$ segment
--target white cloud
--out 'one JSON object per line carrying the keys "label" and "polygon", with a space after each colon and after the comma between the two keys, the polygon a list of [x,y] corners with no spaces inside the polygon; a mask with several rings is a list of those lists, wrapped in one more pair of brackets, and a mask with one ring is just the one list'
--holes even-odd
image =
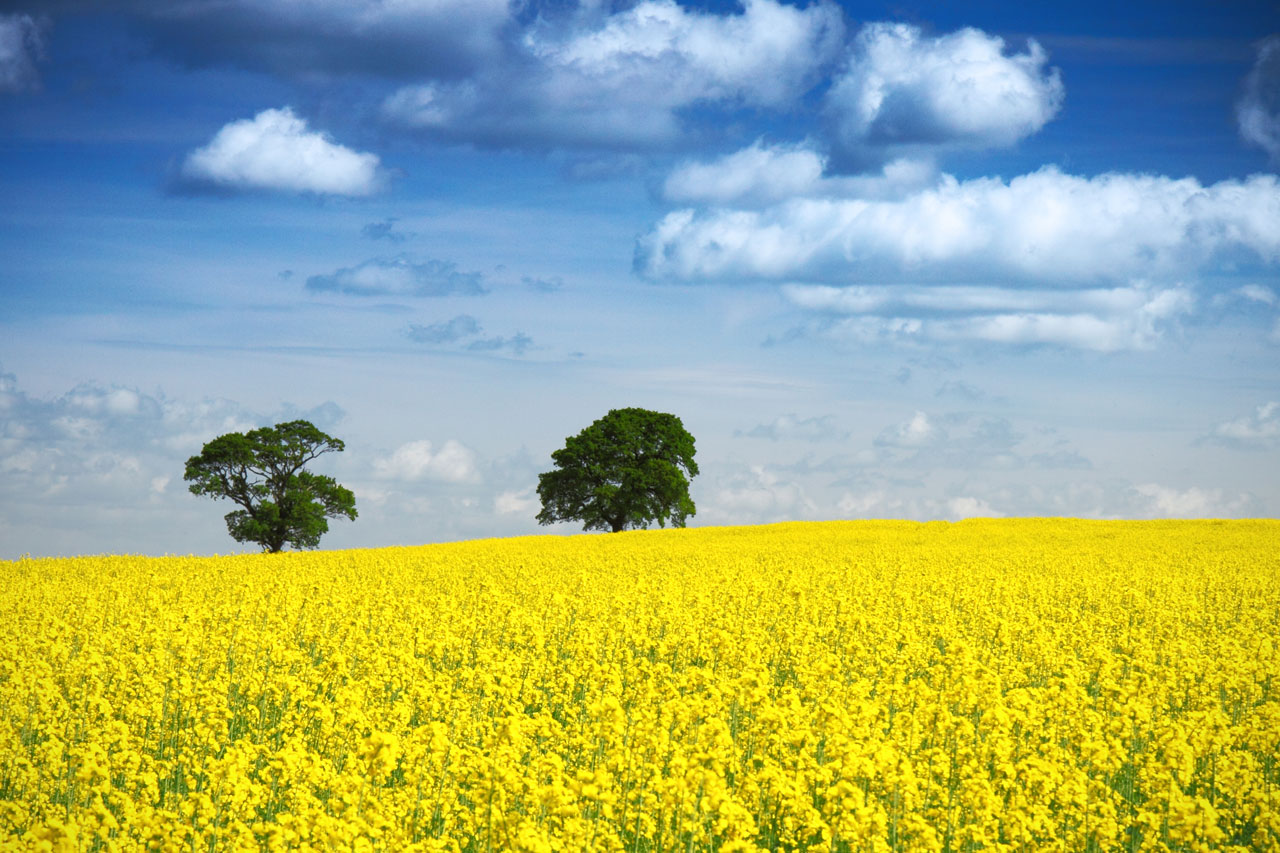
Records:
{"label": "white cloud", "polygon": [[333,142],[326,133],[310,130],[306,121],[286,108],[264,110],[252,119],[234,121],[223,127],[207,145],[190,152],[181,169],[182,178],[194,185],[239,190],[266,190],[327,195],[368,196],[380,190],[385,182],[378,157],[374,154],[357,152]]}
{"label": "white cloud", "polygon": [[1252,513],[1257,503],[1247,495],[1228,496],[1222,489],[1205,489],[1194,487],[1183,490],[1150,483],[1135,486],[1134,491],[1145,500],[1144,513],[1150,517],[1173,518],[1190,518],[1239,517]]}
{"label": "white cloud", "polygon": [[843,493],[836,503],[836,509],[841,516],[850,516],[855,517],[868,515],[882,506],[887,502],[887,496],[884,491],[879,490],[859,494]]}
{"label": "white cloud", "polygon": [[1036,42],[1029,41],[1026,52],[1006,55],[1004,40],[969,27],[937,38],[924,37],[918,28],[907,24],[875,23],[864,26],[853,43],[848,63],[827,94],[825,108],[832,124],[833,142],[839,151],[855,160],[883,159],[886,152],[949,146],[972,147],[1006,146],[1037,131],[1058,112],[1063,99],[1063,87],[1056,69],[1046,70],[1046,54]]}
{"label": "white cloud", "polygon": [[687,162],[672,172],[663,184],[663,197],[669,201],[718,205],[763,206],[799,197],[893,198],[934,185],[940,176],[930,161],[902,159],[885,164],[877,173],[855,176],[830,177],[826,175],[827,158],[805,144],[767,146],[758,141],[751,146],[711,162]]}
{"label": "white cloud", "polygon": [[1247,301],[1260,303],[1267,305],[1273,305],[1277,304],[1277,297],[1274,291],[1264,286],[1256,284],[1251,284],[1240,287],[1234,291],[1235,295]]}
{"label": "white cloud", "polygon": [[668,215],[638,244],[637,268],[650,277],[668,279],[795,279],[878,282],[910,280],[952,283],[981,279],[1088,287],[1107,280],[1187,274],[1230,252],[1270,264],[1280,259],[1280,181],[1274,175],[1255,175],[1244,181],[1225,181],[1205,187],[1195,180],[1124,174],[1078,177],[1047,167],[1007,182],[991,177],[960,182],[948,176],[940,185],[900,200],[796,199],[761,210],[679,210]]}
{"label": "white cloud", "polygon": [[541,507],[540,501],[532,487],[521,490],[511,490],[502,492],[494,498],[494,511],[500,515],[508,515],[535,516]]}
{"label": "white cloud", "polygon": [[788,299],[800,307],[841,318],[828,327],[828,333],[864,341],[898,338],[933,341],[982,341],[1005,344],[1051,344],[1103,352],[1153,348],[1166,330],[1191,311],[1194,301],[1185,287],[1155,288],[1146,285],[1077,291],[1024,290],[989,287],[860,287],[838,288],[820,285],[790,285],[783,288]]}
{"label": "white cloud", "polygon": [[429,440],[420,440],[407,443],[399,447],[390,456],[374,461],[374,472],[379,478],[405,480],[428,480],[453,483],[471,482],[478,478],[475,453],[460,442],[449,439],[437,451]]}
{"label": "white cloud", "polygon": [[762,465],[752,465],[747,470],[733,473],[721,477],[708,500],[699,502],[698,522],[702,524],[740,524],[768,522],[813,517],[819,508],[807,495],[800,483],[782,479]]}
{"label": "white cloud", "polygon": [[1002,517],[1004,514],[992,508],[985,500],[969,496],[961,496],[947,501],[948,518],[955,520],[978,517],[983,518]]}
{"label": "white cloud", "polygon": [[824,157],[804,145],[783,145],[767,147],[758,141],[753,145],[711,163],[689,162],[673,171],[664,182],[663,195],[667,200],[679,202],[706,202],[717,204],[750,201],[773,202],[790,197],[809,194],[822,178],[825,167]]}
{"label": "white cloud", "polygon": [[604,16],[583,9],[567,26],[544,19],[524,35],[520,47],[524,55],[460,83],[436,82],[402,88],[384,101],[384,115],[392,122],[438,135],[494,145],[540,148],[567,145],[613,148],[646,147],[673,143],[685,132],[678,110],[699,103],[786,109],[814,83],[818,70],[833,56],[844,34],[837,7],[824,2],[801,9],[770,0],[745,0],[741,14],[719,15],[687,10],[671,0],[645,0],[628,9]]}
{"label": "white cloud", "polygon": [[924,412],[917,410],[909,421],[887,428],[876,438],[875,443],[882,446],[904,448],[920,448],[946,437],[932,422]]}
{"label": "white cloud", "polygon": [[[799,284],[784,287],[787,297],[799,307],[842,318],[834,330],[845,336],[868,340],[903,338],[1055,344],[1104,351],[1150,347],[1193,306],[1194,280],[1204,272],[1274,266],[1280,259],[1280,181],[1272,174],[1202,186],[1197,180],[1121,174],[1077,178],[1048,167],[1006,182],[993,178],[960,182],[946,175],[934,186],[894,198],[818,197],[818,192],[754,209],[684,209],[667,214],[637,245],[635,266],[646,277],[677,281],[840,282],[846,287]],[[1272,292],[1256,285],[1240,289],[1243,298],[1266,302]],[[828,194],[839,190],[843,179],[821,178],[813,186]]]}
{"label": "white cloud", "polygon": [[1245,140],[1267,151],[1273,161],[1280,164],[1280,36],[1270,36],[1259,45],[1258,56],[1254,66],[1244,82],[1244,93],[1237,105],[1237,119],[1240,132]]}
{"label": "white cloud", "polygon": [[1280,402],[1272,401],[1257,406],[1253,413],[1216,425],[1205,439],[1210,442],[1243,449],[1268,449],[1280,446]]}
{"label": "white cloud", "polygon": [[0,15],[0,92],[17,92],[36,88],[39,84],[39,76],[35,64],[43,55],[45,25],[28,14]]}

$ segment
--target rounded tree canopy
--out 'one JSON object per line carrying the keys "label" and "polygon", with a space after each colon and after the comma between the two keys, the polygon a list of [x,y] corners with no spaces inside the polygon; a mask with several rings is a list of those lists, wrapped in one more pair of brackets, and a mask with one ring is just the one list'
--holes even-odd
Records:
{"label": "rounded tree canopy", "polygon": [[582,521],[586,530],[621,531],[630,528],[646,528],[652,523],[682,527],[697,510],[689,494],[689,478],[698,474],[694,439],[675,415],[635,408],[614,409],[575,436],[566,439],[565,447],[551,454],[556,469],[540,475],[537,489],[543,508],[536,518],[542,525],[563,521]]}
{"label": "rounded tree canopy", "polygon": [[187,460],[184,478],[193,494],[230,500],[242,507],[224,516],[230,534],[239,542],[257,542],[265,551],[278,552],[287,544],[297,548],[315,548],[328,528],[327,518],[344,516],[354,520],[357,516],[354,494],[329,477],[304,470],[304,466],[324,453],[343,451],[343,442],[324,433],[306,420],[298,420],[241,433],[226,433],[205,444],[200,454]]}

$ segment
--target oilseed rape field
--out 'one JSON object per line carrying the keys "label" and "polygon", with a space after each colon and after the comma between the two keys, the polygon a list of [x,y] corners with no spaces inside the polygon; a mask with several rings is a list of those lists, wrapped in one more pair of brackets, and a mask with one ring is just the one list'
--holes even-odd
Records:
{"label": "oilseed rape field", "polygon": [[23,850],[799,851],[1280,850],[1280,521],[1108,522],[1021,519],[956,522],[828,522],[479,541],[408,548],[209,557],[23,559],[0,563],[0,848]]}

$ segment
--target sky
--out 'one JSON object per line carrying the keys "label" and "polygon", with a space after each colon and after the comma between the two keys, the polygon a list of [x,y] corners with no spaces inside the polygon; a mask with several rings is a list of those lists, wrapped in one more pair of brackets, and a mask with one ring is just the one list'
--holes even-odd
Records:
{"label": "sky", "polygon": [[359,519],[334,521],[321,547],[346,549],[579,530],[572,524],[539,527],[536,482],[564,441],[613,408],[636,406],[678,415],[697,443],[693,526],[832,519],[1069,516],[1096,518],[1277,517],[1280,504],[1280,10],[1271,2],[890,3],[552,0],[191,0],[184,2],[0,2],[0,557],[110,553],[205,554],[254,550],[229,538],[221,517],[233,506],[187,493],[183,462],[214,436],[304,417],[346,444],[313,466],[355,491]]}

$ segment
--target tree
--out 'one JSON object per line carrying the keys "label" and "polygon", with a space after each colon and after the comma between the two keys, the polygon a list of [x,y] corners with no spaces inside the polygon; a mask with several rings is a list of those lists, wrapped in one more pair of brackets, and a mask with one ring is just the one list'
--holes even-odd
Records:
{"label": "tree", "polygon": [[585,530],[609,530],[615,533],[630,528],[646,528],[654,521],[664,528],[669,520],[674,527],[685,527],[686,518],[696,513],[695,505],[689,495],[689,478],[699,473],[694,459],[695,441],[677,416],[637,408],[613,409],[577,435],[566,439],[565,447],[551,454],[557,469],[540,475],[537,490],[543,506],[536,519],[543,525],[572,520],[583,521]]}
{"label": "tree", "polygon": [[327,435],[306,420],[297,420],[243,433],[227,433],[206,443],[199,455],[188,458],[183,480],[190,481],[190,493],[230,500],[242,507],[224,516],[229,533],[238,542],[257,542],[265,552],[277,553],[287,544],[297,548],[317,548],[321,535],[328,531],[327,518],[346,517],[353,520],[357,517],[354,494],[330,477],[305,471],[303,467],[325,453],[343,451],[343,441]]}

